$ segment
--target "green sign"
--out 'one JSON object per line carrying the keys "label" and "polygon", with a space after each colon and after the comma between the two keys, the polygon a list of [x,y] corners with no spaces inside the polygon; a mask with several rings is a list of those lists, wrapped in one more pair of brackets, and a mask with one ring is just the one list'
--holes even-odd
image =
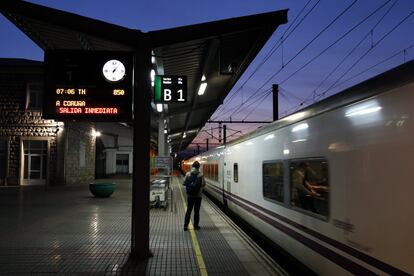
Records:
{"label": "green sign", "polygon": [[156,75],[154,82],[154,103],[185,103],[187,100],[187,76],[172,76]]}

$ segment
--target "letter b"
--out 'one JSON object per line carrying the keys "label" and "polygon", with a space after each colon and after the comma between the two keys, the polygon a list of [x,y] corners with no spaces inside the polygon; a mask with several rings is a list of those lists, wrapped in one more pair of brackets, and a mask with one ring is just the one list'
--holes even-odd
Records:
{"label": "letter b", "polygon": [[164,89],[164,101],[168,102],[172,100],[172,91],[169,89]]}

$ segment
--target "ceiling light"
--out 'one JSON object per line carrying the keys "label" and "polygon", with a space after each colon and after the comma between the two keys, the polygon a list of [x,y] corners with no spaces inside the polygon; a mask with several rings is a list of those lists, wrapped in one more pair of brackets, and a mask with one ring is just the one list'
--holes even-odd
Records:
{"label": "ceiling light", "polygon": [[202,75],[201,81],[204,82],[206,79],[205,75]]}
{"label": "ceiling light", "polygon": [[151,51],[151,63],[154,64],[156,63],[155,55],[154,51]]}
{"label": "ceiling light", "polygon": [[156,104],[156,107],[158,112],[162,112],[163,110],[163,105],[161,104]]}
{"label": "ceiling light", "polygon": [[93,137],[97,137],[101,136],[101,132],[93,130],[92,131],[92,135]]}
{"label": "ceiling light", "polygon": [[205,91],[207,86],[207,82],[202,82],[200,85],[198,92],[198,95],[203,95]]}

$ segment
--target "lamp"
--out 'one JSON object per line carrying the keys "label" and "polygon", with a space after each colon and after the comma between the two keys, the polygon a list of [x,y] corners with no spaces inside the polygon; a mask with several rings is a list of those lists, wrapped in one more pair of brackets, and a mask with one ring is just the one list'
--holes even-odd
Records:
{"label": "lamp", "polygon": [[101,132],[93,130],[92,131],[92,135],[93,137],[97,137],[101,136]]}
{"label": "lamp", "polygon": [[163,105],[158,103],[157,102],[156,107],[157,111],[161,113],[163,110]]}
{"label": "lamp", "polygon": [[207,86],[207,82],[201,82],[198,92],[198,95],[203,95],[205,92]]}

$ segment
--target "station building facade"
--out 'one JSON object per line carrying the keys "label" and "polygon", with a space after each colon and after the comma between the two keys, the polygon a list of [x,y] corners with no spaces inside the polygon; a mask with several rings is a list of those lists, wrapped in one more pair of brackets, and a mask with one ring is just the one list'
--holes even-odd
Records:
{"label": "station building facade", "polygon": [[[96,177],[101,178],[117,176],[132,176],[133,170],[133,128],[130,124],[122,123],[97,122],[95,126],[100,135],[96,140]],[[158,155],[157,146],[155,141],[151,140],[150,147],[150,159]],[[152,161],[151,164],[151,175],[155,175],[159,172],[157,169],[152,167]]]}
{"label": "station building facade", "polygon": [[87,182],[95,179],[95,164],[96,138],[92,134],[95,129],[95,123],[61,122],[42,118],[43,92],[43,62],[20,59],[0,59],[0,186],[51,185],[73,185]]}

